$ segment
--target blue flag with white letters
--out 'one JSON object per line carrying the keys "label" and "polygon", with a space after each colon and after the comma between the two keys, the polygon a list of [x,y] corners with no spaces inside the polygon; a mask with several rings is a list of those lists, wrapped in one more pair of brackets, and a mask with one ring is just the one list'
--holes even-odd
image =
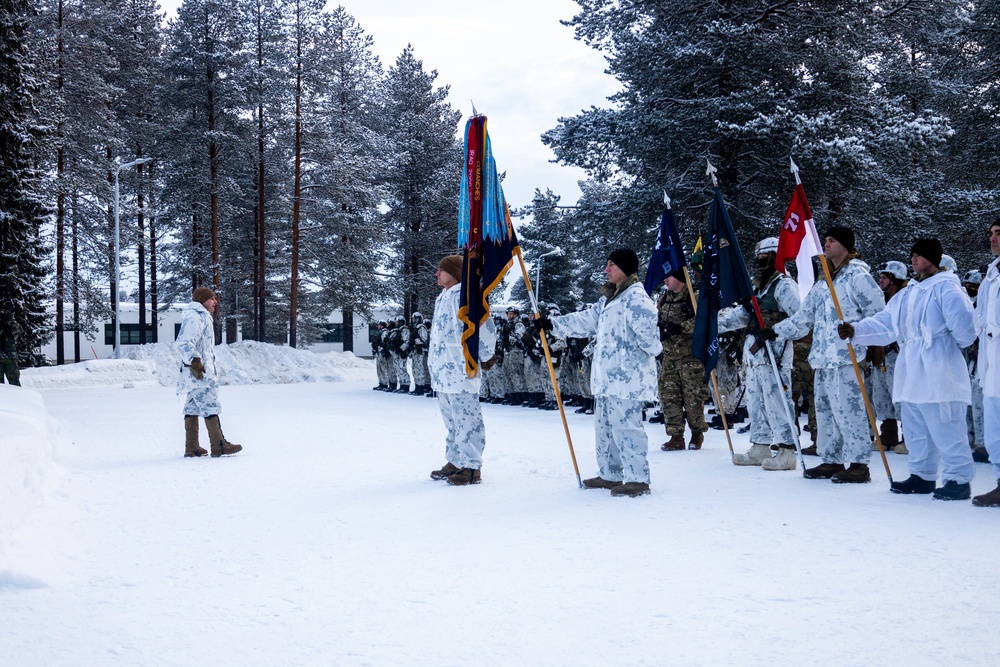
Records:
{"label": "blue flag with white letters", "polygon": [[644,288],[650,296],[669,274],[682,269],[685,265],[685,259],[677,227],[669,204],[665,204],[661,218],[656,243],[653,249],[645,277]]}

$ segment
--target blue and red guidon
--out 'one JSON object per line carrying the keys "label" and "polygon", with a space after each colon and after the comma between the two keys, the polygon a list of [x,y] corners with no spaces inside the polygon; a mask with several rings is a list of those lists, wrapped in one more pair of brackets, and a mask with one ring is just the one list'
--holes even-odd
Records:
{"label": "blue and red guidon", "polygon": [[479,370],[479,330],[491,315],[488,299],[493,290],[500,284],[513,263],[514,250],[518,245],[502,189],[486,127],[486,116],[479,115],[468,119],[465,130],[464,160],[458,215],[458,246],[464,249],[463,257],[462,290],[458,317],[464,323],[463,349],[468,377],[476,377]]}
{"label": "blue and red guidon", "polygon": [[692,344],[692,354],[705,363],[706,379],[717,364],[719,349],[718,322],[718,310],[739,303],[749,307],[754,297],[754,291],[720,189],[716,185],[709,215],[697,312]]}

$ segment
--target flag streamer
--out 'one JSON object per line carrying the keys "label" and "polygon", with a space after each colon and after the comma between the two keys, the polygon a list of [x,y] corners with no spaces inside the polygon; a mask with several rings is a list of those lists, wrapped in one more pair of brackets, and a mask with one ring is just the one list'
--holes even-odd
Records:
{"label": "flag streamer", "polygon": [[518,244],[500,182],[487,130],[485,116],[478,115],[468,119],[465,130],[465,158],[459,199],[458,222],[458,242],[463,251],[462,291],[458,316],[464,325],[462,343],[468,377],[476,377],[479,369],[479,330],[490,316],[489,296],[500,283],[513,264],[514,251]]}

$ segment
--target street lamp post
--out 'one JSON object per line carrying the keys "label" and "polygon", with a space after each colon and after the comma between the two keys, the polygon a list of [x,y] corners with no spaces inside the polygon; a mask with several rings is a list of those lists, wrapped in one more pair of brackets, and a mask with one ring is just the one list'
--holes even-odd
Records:
{"label": "street lamp post", "polygon": [[114,177],[114,230],[115,240],[114,244],[115,252],[115,300],[114,323],[114,355],[115,359],[120,359],[120,332],[121,328],[120,315],[120,233],[119,210],[119,174],[122,169],[152,162],[152,158],[139,158],[128,163],[116,165]]}
{"label": "street lamp post", "polygon": [[539,256],[538,259],[538,265],[536,266],[535,289],[535,301],[538,302],[540,291],[540,271],[543,258],[551,256],[562,256],[564,253],[560,247],[556,247],[554,250]]}

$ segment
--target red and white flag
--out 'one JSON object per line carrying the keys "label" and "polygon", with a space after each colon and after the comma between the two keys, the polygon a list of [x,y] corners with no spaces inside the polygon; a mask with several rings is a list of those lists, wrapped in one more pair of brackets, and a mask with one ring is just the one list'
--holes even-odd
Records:
{"label": "red and white flag", "polygon": [[812,259],[823,252],[820,241],[805,194],[802,184],[797,184],[780,229],[776,261],[776,269],[785,274],[785,263],[792,260],[796,261],[797,280],[801,298],[804,299],[816,280]]}

